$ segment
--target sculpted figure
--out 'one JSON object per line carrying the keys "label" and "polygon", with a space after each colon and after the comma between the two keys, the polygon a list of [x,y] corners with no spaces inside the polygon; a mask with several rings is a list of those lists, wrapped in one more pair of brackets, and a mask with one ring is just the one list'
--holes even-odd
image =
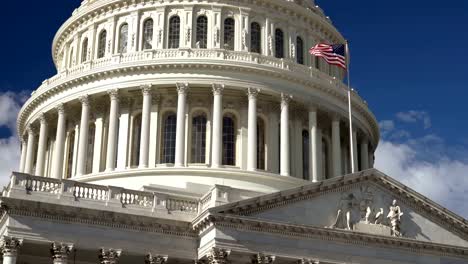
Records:
{"label": "sculpted figure", "polygon": [[375,216],[375,222],[373,223],[378,224],[382,224],[384,215],[384,209],[382,208],[381,207],[378,213],[377,211],[377,214]]}
{"label": "sculpted figure", "polygon": [[353,208],[356,204],[356,199],[352,193],[345,195],[341,198],[337,215],[335,222],[331,227],[334,228],[343,228],[348,230],[352,230],[351,217],[351,212]]}
{"label": "sculpted figure", "polygon": [[391,226],[392,230],[392,236],[399,237],[401,236],[401,232],[400,228],[401,222],[401,217],[403,214],[400,207],[397,205],[397,201],[393,200],[392,204],[389,209],[389,213],[388,213],[387,217],[390,221]]}

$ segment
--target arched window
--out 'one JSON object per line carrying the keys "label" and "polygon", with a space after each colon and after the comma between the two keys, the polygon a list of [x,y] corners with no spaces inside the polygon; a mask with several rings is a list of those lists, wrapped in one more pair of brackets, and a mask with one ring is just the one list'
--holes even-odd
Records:
{"label": "arched window", "polygon": [[150,19],[145,20],[143,24],[143,48],[141,49],[145,50],[152,49],[153,37],[153,26],[154,24],[153,19],[149,18]]}
{"label": "arched window", "polygon": [[236,154],[235,147],[235,141],[236,137],[235,132],[236,131],[235,126],[235,119],[229,116],[224,116],[223,121],[223,154],[222,159],[223,165],[235,165],[235,152]]}
{"label": "arched window", "polygon": [[205,115],[198,115],[192,118],[192,138],[191,163],[205,163],[206,159],[206,129],[207,119]]}
{"label": "arched window", "polygon": [[265,122],[260,117],[257,121],[257,165],[258,169],[263,170],[265,170]]}
{"label": "arched window", "polygon": [[223,45],[224,43],[224,48],[228,50],[234,50],[235,32],[235,22],[233,18],[226,18],[224,21],[224,40]]}
{"label": "arched window", "polygon": [[254,22],[250,24],[252,25],[251,26],[250,30],[251,34],[251,52],[257,53],[261,53],[261,42],[262,44],[261,37],[261,27],[258,22]]}
{"label": "arched window", "polygon": [[92,173],[93,162],[94,154],[95,131],[95,125],[94,123],[89,125],[88,136],[87,156],[86,159],[86,174],[88,174]]}
{"label": "arched window", "polygon": [[303,179],[305,180],[309,180],[310,178],[309,171],[310,171],[309,144],[309,133],[307,130],[303,130],[302,133],[302,151],[303,167],[302,165],[303,171]]}
{"label": "arched window", "polygon": [[206,16],[200,16],[197,18],[196,31],[196,47],[198,48],[205,49],[207,48],[208,20]]}
{"label": "arched window", "polygon": [[128,25],[129,24],[125,23],[124,24],[120,26],[119,35],[119,41],[118,52],[121,53],[125,53],[127,52],[128,42]]}
{"label": "arched window", "polygon": [[106,50],[106,41],[107,33],[104,29],[99,35],[98,44],[97,58],[102,58],[105,56]]}
{"label": "arched window", "polygon": [[180,20],[179,16],[172,16],[169,21],[168,43],[168,45],[169,49],[175,49],[179,48],[180,38]]}
{"label": "arched window", "polygon": [[74,152],[75,132],[76,131],[73,131],[68,134],[68,140],[66,155],[66,160],[65,175],[67,179],[72,177],[73,160]]}
{"label": "arched window", "polygon": [[75,49],[71,48],[70,53],[69,62],[69,66],[67,67],[71,68],[73,66],[74,50]]}
{"label": "arched window", "polygon": [[87,56],[88,50],[88,38],[85,38],[82,43],[81,60],[82,63],[87,61],[88,60]]}
{"label": "arched window", "polygon": [[298,36],[296,40],[296,55],[297,63],[302,64],[304,64],[304,44],[302,38]]}
{"label": "arched window", "polygon": [[275,32],[275,57],[278,58],[284,58],[284,35],[282,30],[280,29],[276,29]]}
{"label": "arched window", "polygon": [[139,164],[140,152],[141,132],[142,116],[143,115],[139,114],[138,115],[134,117],[133,121],[132,136],[132,144],[131,161],[131,165],[132,167],[140,165]]}
{"label": "arched window", "polygon": [[175,114],[171,113],[165,117],[163,127],[163,131],[162,154],[162,163],[174,163],[175,161],[175,154],[176,132],[176,126],[177,118]]}

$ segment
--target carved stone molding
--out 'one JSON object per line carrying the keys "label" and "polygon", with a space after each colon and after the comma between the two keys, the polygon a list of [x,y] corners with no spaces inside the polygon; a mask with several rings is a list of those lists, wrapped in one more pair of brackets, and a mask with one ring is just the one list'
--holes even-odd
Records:
{"label": "carved stone molding", "polygon": [[68,259],[69,254],[73,251],[74,247],[74,244],[70,244],[58,243],[55,242],[51,244],[51,248],[50,250],[53,261],[59,263],[63,263],[63,261]]}
{"label": "carved stone molding", "polygon": [[23,243],[23,239],[19,239],[14,237],[4,236],[3,236],[0,241],[0,248],[4,257],[7,256],[16,256],[19,249],[22,247]]}
{"label": "carved stone molding", "polygon": [[154,256],[150,253],[145,256],[145,264],[165,264],[167,262],[168,258],[168,256],[164,256],[158,255]]}
{"label": "carved stone molding", "polygon": [[176,83],[177,90],[178,94],[185,94],[183,95],[187,94],[187,93],[189,89],[189,84],[187,83]]}
{"label": "carved stone molding", "polygon": [[117,264],[119,259],[121,255],[122,250],[120,249],[109,249],[101,248],[99,251],[99,259],[101,264]]}
{"label": "carved stone molding", "polygon": [[274,262],[276,257],[271,255],[267,255],[260,253],[253,255],[251,259],[251,263],[254,264],[270,264]]}
{"label": "carved stone molding", "polygon": [[207,255],[208,260],[208,264],[229,264],[228,256],[230,255],[231,251],[229,250],[216,248],[212,248],[208,254]]}
{"label": "carved stone molding", "polygon": [[223,92],[225,87],[224,84],[214,84],[216,83],[212,84],[212,90],[214,95],[222,95]]}

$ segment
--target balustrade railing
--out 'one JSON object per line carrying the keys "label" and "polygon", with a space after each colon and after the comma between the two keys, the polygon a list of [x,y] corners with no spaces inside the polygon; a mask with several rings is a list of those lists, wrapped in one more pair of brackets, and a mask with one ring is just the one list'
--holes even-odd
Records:
{"label": "balustrade railing", "polygon": [[111,203],[126,207],[149,209],[159,208],[169,211],[179,211],[184,213],[193,214],[198,213],[199,199],[171,196],[150,192],[131,190],[117,187],[97,185],[67,180],[61,180],[18,173],[14,173],[8,186],[3,191],[3,196],[9,197],[12,195],[34,195],[36,194],[62,197],[66,195],[79,202],[85,202],[89,201],[96,202],[101,202],[106,206]]}
{"label": "balustrade railing", "polygon": [[[309,77],[332,81],[333,77],[314,68],[303,65],[297,64],[292,61],[285,59],[280,59],[255,53],[251,53],[239,51],[198,49],[165,49],[161,50],[148,50],[115,55],[86,62],[67,69],[62,70],[60,73],[43,82],[37,91],[44,90],[66,79],[85,72],[89,70],[98,70],[105,67],[122,63],[128,63],[146,61],[158,62],[158,60],[167,60],[189,58],[197,58],[204,59],[204,62],[208,63],[211,61],[226,61],[250,63],[286,70],[304,75]],[[339,80],[338,89],[346,89],[346,86]]]}

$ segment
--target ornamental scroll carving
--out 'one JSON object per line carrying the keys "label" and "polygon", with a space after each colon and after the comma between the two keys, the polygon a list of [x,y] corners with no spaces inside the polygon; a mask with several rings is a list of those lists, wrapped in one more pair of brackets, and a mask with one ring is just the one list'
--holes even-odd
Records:
{"label": "ornamental scroll carving", "polygon": [[360,186],[359,192],[346,192],[342,193],[339,202],[336,215],[334,222],[328,227],[338,229],[353,230],[371,233],[375,233],[397,237],[401,237],[403,234],[401,230],[401,224],[403,213],[396,200],[393,200],[391,204],[388,207],[388,212],[386,215],[384,208],[376,205],[375,198],[375,190],[370,186]]}

